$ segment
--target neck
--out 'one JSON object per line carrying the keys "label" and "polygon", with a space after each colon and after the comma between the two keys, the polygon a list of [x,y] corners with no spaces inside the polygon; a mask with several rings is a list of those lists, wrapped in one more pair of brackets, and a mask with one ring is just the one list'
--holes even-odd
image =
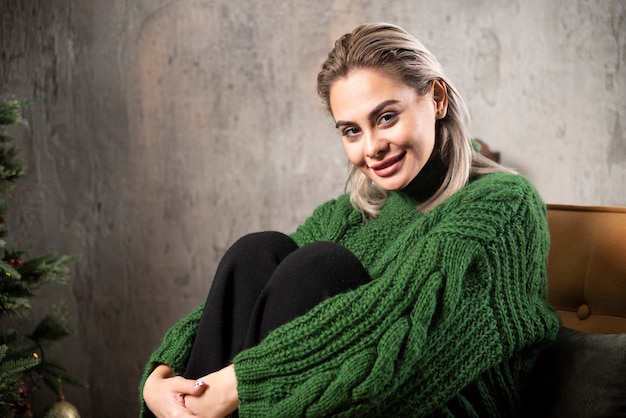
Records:
{"label": "neck", "polygon": [[402,191],[418,202],[423,202],[432,197],[442,184],[445,178],[447,170],[447,167],[439,157],[434,157],[428,161],[422,169],[417,175]]}

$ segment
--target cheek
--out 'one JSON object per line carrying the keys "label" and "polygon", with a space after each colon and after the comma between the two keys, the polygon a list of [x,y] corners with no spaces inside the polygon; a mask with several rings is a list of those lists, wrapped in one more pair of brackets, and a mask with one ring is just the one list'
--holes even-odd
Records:
{"label": "cheek", "polygon": [[345,153],[348,159],[353,165],[358,166],[362,166],[364,163],[364,156],[362,148],[359,143],[350,143],[344,141],[343,144]]}
{"label": "cheek", "polygon": [[435,141],[435,124],[429,124],[423,123],[415,128],[407,138],[405,145],[430,155],[430,151],[432,151]]}

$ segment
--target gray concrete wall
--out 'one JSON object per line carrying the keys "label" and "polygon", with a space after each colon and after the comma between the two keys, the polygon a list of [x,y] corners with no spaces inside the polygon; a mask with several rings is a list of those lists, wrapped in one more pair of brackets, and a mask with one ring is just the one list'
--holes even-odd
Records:
{"label": "gray concrete wall", "polygon": [[624,1],[464,0],[374,2],[366,0],[321,0],[317,1],[167,0],[3,0],[0,6],[0,96],[35,97],[38,101],[26,110],[27,123],[15,131],[31,169],[10,201],[8,222],[13,243],[29,247],[33,255],[49,251],[83,255],[74,268],[70,287],[47,291],[49,299],[63,299],[78,320],[80,335],[55,352],[92,387],[88,392],[65,390],[85,417],[136,417],[137,382],[146,358],[167,328],[178,318],[203,299],[220,255],[239,235],[262,229],[292,230],[318,204],[342,191],[346,165],[339,139],[315,94],[315,74],[335,38],[364,21],[390,21],[413,32],[438,56],[466,99],[473,116],[472,131],[502,153],[504,163],[516,167],[533,181],[547,202],[626,205],[626,139],[623,126],[626,114],[626,6]]}

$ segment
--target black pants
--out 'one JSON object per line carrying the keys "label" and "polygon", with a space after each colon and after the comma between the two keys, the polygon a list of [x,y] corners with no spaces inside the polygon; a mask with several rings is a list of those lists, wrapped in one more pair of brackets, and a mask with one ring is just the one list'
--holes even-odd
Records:
{"label": "black pants", "polygon": [[258,344],[270,331],[306,312],[327,298],[348,291],[370,281],[370,277],[358,259],[343,246],[330,242],[317,242],[300,248],[286,235],[276,232],[262,232],[245,236],[236,242],[225,254],[220,263],[207,299],[184,376],[193,380],[225,367],[240,351]]}

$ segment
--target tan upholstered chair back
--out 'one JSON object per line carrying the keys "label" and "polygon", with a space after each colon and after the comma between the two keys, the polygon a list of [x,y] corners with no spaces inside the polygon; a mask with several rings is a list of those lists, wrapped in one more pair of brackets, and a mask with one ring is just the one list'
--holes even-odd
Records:
{"label": "tan upholstered chair back", "polygon": [[548,267],[549,301],[556,308],[562,319],[563,326],[581,331],[593,333],[626,333],[626,207],[582,206],[548,204],[548,221],[551,237],[551,246]]}

